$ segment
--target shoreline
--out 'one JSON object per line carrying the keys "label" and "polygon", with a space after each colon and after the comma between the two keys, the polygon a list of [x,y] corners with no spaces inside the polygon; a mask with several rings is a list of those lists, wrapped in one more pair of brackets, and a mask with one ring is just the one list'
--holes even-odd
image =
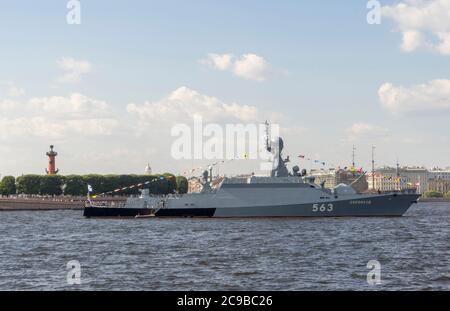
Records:
{"label": "shoreline", "polygon": [[440,203],[450,202],[450,198],[421,198],[423,197],[419,198],[418,202],[425,202],[423,203],[430,202],[435,202],[437,203],[442,202]]}
{"label": "shoreline", "polygon": [[[53,198],[0,198],[0,211],[42,211],[65,210],[83,210],[86,198],[72,198],[57,197]],[[100,200],[92,200],[95,201],[107,201],[122,202],[126,200],[126,198],[103,198]]]}

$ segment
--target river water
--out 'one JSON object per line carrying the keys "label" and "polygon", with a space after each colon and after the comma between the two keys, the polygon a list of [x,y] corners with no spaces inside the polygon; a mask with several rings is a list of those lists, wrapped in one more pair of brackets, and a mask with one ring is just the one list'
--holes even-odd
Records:
{"label": "river water", "polygon": [[[0,290],[450,290],[450,203],[422,203],[412,207],[404,218],[263,219],[225,219],[83,219],[81,211],[0,212]],[[381,285],[368,285],[367,280],[367,264],[371,259],[380,262]],[[80,284],[68,284],[67,275],[73,276],[75,271],[65,266],[74,259],[80,263]]]}

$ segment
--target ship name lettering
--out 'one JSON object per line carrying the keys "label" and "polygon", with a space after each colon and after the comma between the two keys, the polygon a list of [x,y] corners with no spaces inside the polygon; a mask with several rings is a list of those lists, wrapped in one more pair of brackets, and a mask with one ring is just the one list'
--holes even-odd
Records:
{"label": "ship name lettering", "polygon": [[372,204],[372,201],[370,200],[354,200],[350,201],[350,204],[357,205],[368,205]]}

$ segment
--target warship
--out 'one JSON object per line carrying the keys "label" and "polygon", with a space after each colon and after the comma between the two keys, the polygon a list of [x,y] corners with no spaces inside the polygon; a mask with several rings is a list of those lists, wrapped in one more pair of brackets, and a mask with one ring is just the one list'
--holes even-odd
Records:
{"label": "warship", "polygon": [[279,137],[271,141],[267,139],[265,149],[273,155],[273,163],[270,175],[266,176],[231,177],[223,179],[216,188],[211,188],[212,174],[206,170],[203,174],[203,188],[200,193],[176,194],[171,194],[164,196],[151,196],[148,189],[142,189],[140,197],[131,197],[126,200],[125,204],[116,206],[104,205],[95,205],[88,201],[84,207],[84,217],[134,217],[138,218],[155,217],[190,217],[219,218],[277,217],[389,217],[402,216],[418,199],[421,195],[414,193],[393,192],[387,193],[358,193],[351,185],[340,184],[331,189],[314,183],[314,178],[306,175],[306,171],[294,166],[290,172],[286,165],[290,158],[282,159],[283,144],[283,138]]}

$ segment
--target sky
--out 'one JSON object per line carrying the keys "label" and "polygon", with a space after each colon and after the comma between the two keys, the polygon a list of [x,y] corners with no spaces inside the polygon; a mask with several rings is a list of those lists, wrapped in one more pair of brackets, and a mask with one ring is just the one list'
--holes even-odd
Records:
{"label": "sky", "polygon": [[[298,154],[327,163],[325,167],[350,165],[353,145],[356,149],[356,166],[370,167],[372,145],[376,146],[375,158],[378,166],[395,164],[434,167],[450,167],[450,0],[418,0],[380,1],[380,24],[368,24],[368,1],[255,1],[205,1],[110,1],[102,0],[80,1],[80,24],[67,23],[73,8],[71,0],[11,1],[0,0],[0,176],[44,172],[49,145],[53,144],[58,153],[57,166],[62,174],[107,173],[142,173],[148,162],[154,171],[180,173],[195,167],[208,164],[208,160],[175,160],[170,151],[174,141],[171,131],[176,124],[193,125],[193,116],[202,116],[204,123],[222,125],[259,123],[269,120],[280,125],[285,143],[284,155],[290,155],[293,166],[323,169],[323,165],[300,159]],[[242,160],[224,164],[220,173],[246,173],[256,170],[255,162]]]}

